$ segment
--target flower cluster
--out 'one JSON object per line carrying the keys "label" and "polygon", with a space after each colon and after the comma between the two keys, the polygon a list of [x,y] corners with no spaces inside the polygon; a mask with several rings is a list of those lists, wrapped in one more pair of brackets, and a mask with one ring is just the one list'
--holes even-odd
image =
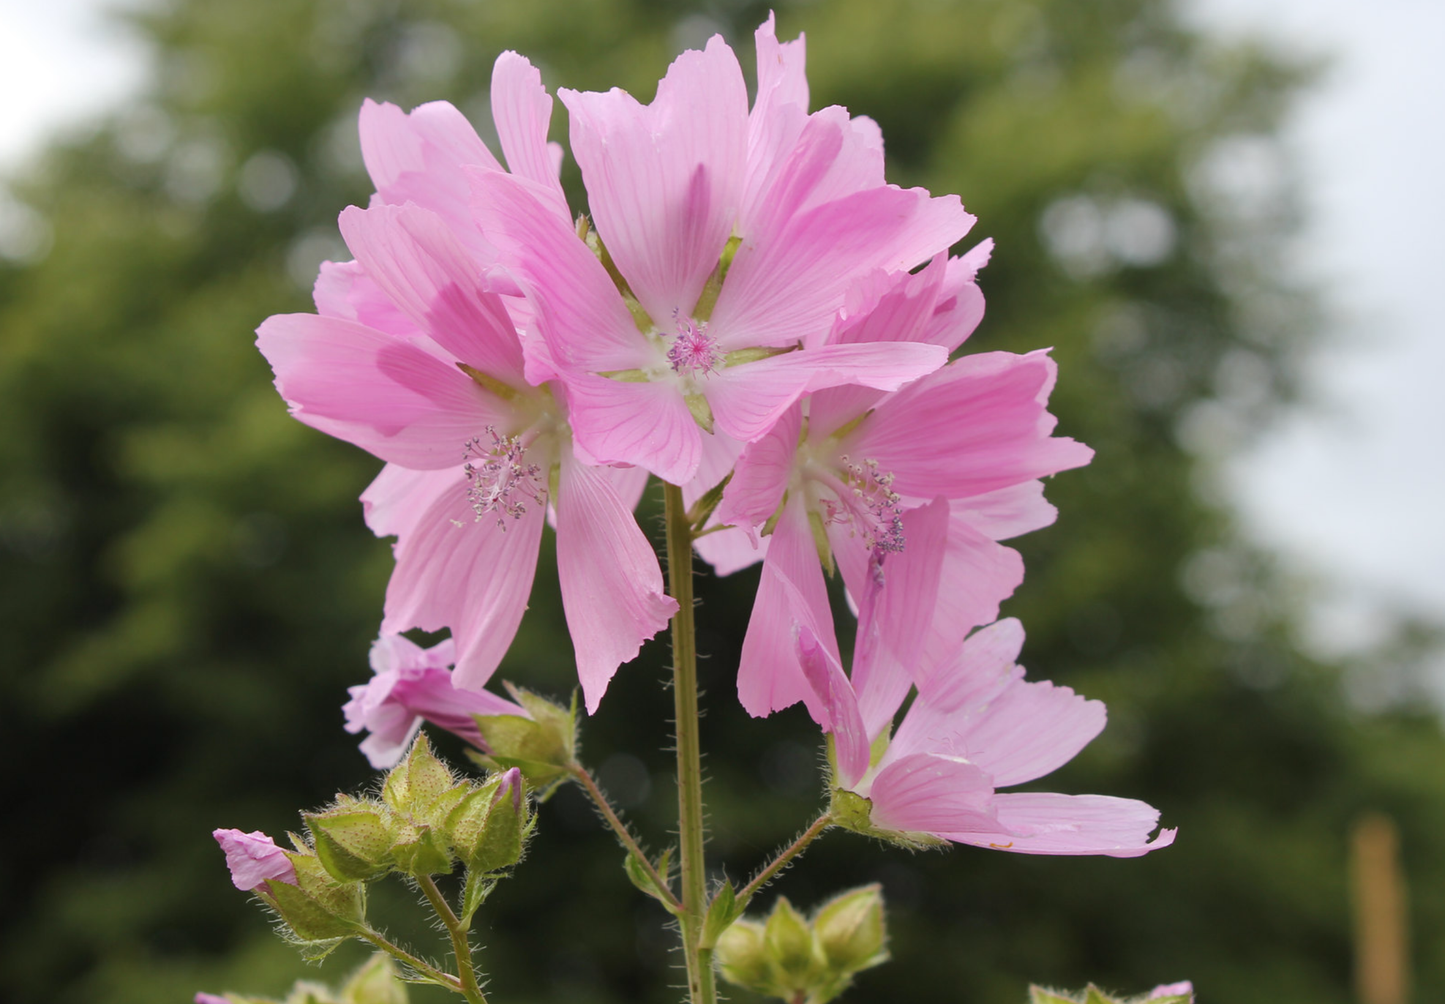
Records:
{"label": "flower cluster", "polygon": [[[950,258],[974,221],[957,198],[887,184],[878,126],[837,106],[809,113],[802,39],[780,44],[771,18],[756,31],[758,88],[750,107],[739,61],[720,37],[676,59],[647,106],[617,88],[603,94],[561,90],[590,213],[574,218],[558,178],[562,150],[546,140],[553,102],[528,60],[505,52],[494,67],[490,100],[505,167],[455,108],[441,101],[408,112],[367,101],[360,116],[362,152],[377,192],[368,208],[347,208],[339,222],[354,261],[324,264],[314,290],[317,313],[274,316],[260,326],[258,342],[295,417],[387,461],[361,499],[372,530],[398,539],[371,684],[353,689],[346,727],[371,732],[362,747],[377,767],[396,762],[424,718],[485,748],[476,716],[527,715],[520,706],[482,690],[513,639],[529,597],[544,522],[554,526],[562,598],[587,711],[596,711],[611,678],[676,612],[652,548],[632,515],[649,474],[677,486],[698,510],[697,552],[721,574],[765,562],[737,676],[739,701],[756,716],[801,702],[833,742],[835,811],[855,828],[908,841],[942,839],[1038,853],[1137,854],[1170,842],[1172,830],[1149,841],[1158,813],[1139,802],[1101,797],[996,793],[995,788],[1034,779],[1067,761],[1104,726],[1104,708],[1067,690],[1021,679],[1018,622],[995,620],[1024,573],[1018,553],[998,542],[1052,522],[1040,478],[1089,462],[1089,448],[1055,434],[1047,405],[1056,370],[1047,352],[958,354],[984,313],[977,277],[993,250],[991,240]],[[825,578],[836,571],[860,617],[852,671],[842,669]],[[425,652],[397,633],[449,629],[452,638]],[[919,695],[894,733],[894,717],[913,690]]]}

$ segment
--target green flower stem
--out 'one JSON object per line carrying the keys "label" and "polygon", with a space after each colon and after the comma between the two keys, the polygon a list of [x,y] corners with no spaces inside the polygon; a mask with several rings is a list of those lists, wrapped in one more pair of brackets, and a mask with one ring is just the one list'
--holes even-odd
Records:
{"label": "green flower stem", "polygon": [[460,978],[460,991],[470,1004],[488,1004],[478,984],[472,958],[472,951],[467,934],[467,929],[463,926],[430,876],[422,874],[417,881],[437,916],[446,928],[451,938]]}
{"label": "green flower stem", "polygon": [[659,874],[651,861],[624,824],[591,774],[579,763],[574,762],[570,769],[572,774],[589,794],[605,820],[612,829],[625,849],[633,856],[659,889],[667,892],[671,908],[676,912],[683,911],[683,905],[672,893],[665,876]]}
{"label": "green flower stem", "polygon": [[805,850],[809,844],[834,822],[829,812],[825,812],[816,820],[789,846],[781,851],[775,859],[766,866],[737,894],[736,899],[739,908],[743,907],[785,867]]}
{"label": "green flower stem", "polygon": [[456,977],[432,966],[389,940],[379,932],[366,928],[358,936],[397,959],[417,972],[427,976],[436,983],[454,992],[463,992],[460,980]]}
{"label": "green flower stem", "polygon": [[699,710],[696,665],[692,555],[692,530],[680,486],[664,483],[667,560],[670,594],[680,606],[672,621],[676,747],[678,779],[681,901],[680,925],[688,980],[689,998],[692,1004],[717,1004],[717,994],[710,950],[699,947],[707,908]]}

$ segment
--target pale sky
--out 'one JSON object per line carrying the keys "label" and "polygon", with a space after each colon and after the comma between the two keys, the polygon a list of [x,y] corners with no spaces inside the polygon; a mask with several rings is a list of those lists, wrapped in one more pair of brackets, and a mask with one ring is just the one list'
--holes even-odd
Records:
{"label": "pale sky", "polygon": [[[1436,388],[1445,370],[1445,325],[1435,292],[1445,262],[1438,235],[1445,232],[1445,129],[1445,63],[1438,50],[1445,37],[1445,4],[1435,0],[1376,0],[1366,8],[1356,0],[1185,0],[1184,7],[1201,26],[1228,33],[1253,32],[1335,58],[1334,69],[1299,108],[1286,135],[1289,147],[1302,158],[1310,223],[1297,249],[1296,269],[1325,288],[1335,320],[1334,346],[1318,352],[1307,375],[1308,400],[1227,471],[1226,486],[1251,537],[1283,556],[1291,568],[1322,583],[1314,636],[1319,645],[1343,647],[1371,641],[1375,610],[1401,607],[1445,623],[1445,452],[1438,437],[1445,426],[1445,394]],[[75,127],[140,89],[145,51],[103,21],[104,0],[0,0],[0,167],[0,174],[18,164],[54,131]]]}

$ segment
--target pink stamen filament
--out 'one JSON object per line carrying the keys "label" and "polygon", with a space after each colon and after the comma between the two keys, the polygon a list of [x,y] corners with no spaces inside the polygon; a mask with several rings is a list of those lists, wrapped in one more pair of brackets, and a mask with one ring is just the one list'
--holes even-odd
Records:
{"label": "pink stamen filament", "polygon": [[721,354],[717,349],[715,340],[706,334],[706,322],[698,322],[690,319],[678,319],[678,332],[671,341],[667,351],[667,358],[674,372],[688,376],[714,372],[721,361]]}
{"label": "pink stamen filament", "polygon": [[497,513],[497,526],[505,532],[507,516],[518,520],[526,513],[528,500],[544,506],[548,498],[541,467],[526,462],[526,447],[519,436],[501,436],[489,425],[485,430],[491,441],[487,443],[480,437],[468,440],[464,447],[464,456],[468,459],[462,470],[468,482],[467,495],[478,522],[491,513]]}

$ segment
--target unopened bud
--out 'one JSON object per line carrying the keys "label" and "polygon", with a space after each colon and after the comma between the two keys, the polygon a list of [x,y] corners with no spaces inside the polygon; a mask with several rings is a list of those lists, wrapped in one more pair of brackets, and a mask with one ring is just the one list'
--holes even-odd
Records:
{"label": "unopened bud", "polygon": [[295,870],[296,884],[271,879],[256,891],[276,912],[299,940],[305,942],[334,941],[354,935],[364,920],[365,912],[364,892],[361,883],[337,881],[322,865],[315,854],[299,852],[286,852]]}
{"label": "unopened bud", "polygon": [[469,870],[479,873],[489,873],[503,870],[516,864],[522,854],[523,845],[531,830],[531,812],[524,794],[522,772],[514,767],[494,778],[481,789],[483,793],[490,791],[491,801],[484,827],[467,860]]}
{"label": "unopened bud", "polygon": [[270,836],[258,831],[248,833],[235,829],[216,829],[212,834],[226,855],[226,862],[235,886],[242,891],[251,891],[268,880],[275,880],[296,884],[296,873],[287,853],[277,846]]}
{"label": "unopened bud", "polygon": [[450,872],[453,866],[453,860],[446,838],[427,824],[402,823],[398,829],[397,838],[390,850],[392,859],[401,871],[414,877]]}
{"label": "unopened bud", "polygon": [[786,898],[780,896],[767,920],[764,931],[765,947],[781,982],[792,988],[803,990],[816,980],[822,968],[821,961],[814,952],[814,941],[811,929],[804,917],[795,910]]}
{"label": "unopened bud", "polygon": [[768,954],[765,948],[763,923],[751,920],[737,920],[720,935],[716,945],[714,957],[724,978],[737,985],[767,994],[771,985]]}
{"label": "unopened bud", "polygon": [[831,970],[848,975],[886,961],[887,957],[883,902],[880,885],[874,884],[841,894],[821,907],[813,923],[819,945]]}
{"label": "unopened bud", "polygon": [[397,836],[398,822],[389,808],[382,803],[343,799],[337,805],[323,812],[304,816],[312,835],[317,857],[332,876],[342,881],[353,881],[373,878],[389,870],[392,864],[390,851]]}
{"label": "unopened bud", "polygon": [[507,683],[507,687],[513,698],[527,714],[475,715],[474,719],[488,753],[483,762],[497,768],[518,767],[535,788],[544,789],[566,778],[574,762],[577,743],[577,707],[564,708],[537,695]]}
{"label": "unopened bud", "polygon": [[438,800],[443,799],[456,785],[456,780],[447,766],[433,754],[425,734],[419,733],[407,756],[390,771],[383,786],[382,796],[387,805],[404,816],[419,820],[428,816]]}

